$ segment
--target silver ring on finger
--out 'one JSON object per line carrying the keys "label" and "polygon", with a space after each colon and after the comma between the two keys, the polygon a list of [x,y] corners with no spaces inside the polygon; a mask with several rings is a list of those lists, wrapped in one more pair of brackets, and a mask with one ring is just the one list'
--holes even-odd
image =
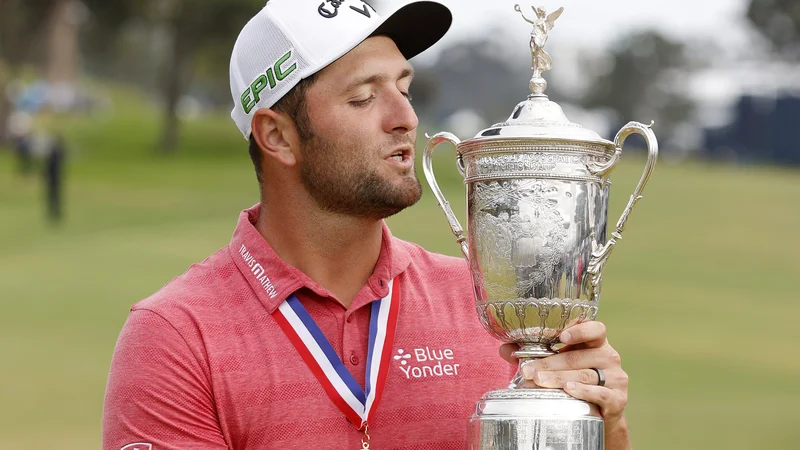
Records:
{"label": "silver ring on finger", "polygon": [[606,378],[603,370],[598,368],[591,368],[598,376],[598,386],[605,386],[606,382]]}

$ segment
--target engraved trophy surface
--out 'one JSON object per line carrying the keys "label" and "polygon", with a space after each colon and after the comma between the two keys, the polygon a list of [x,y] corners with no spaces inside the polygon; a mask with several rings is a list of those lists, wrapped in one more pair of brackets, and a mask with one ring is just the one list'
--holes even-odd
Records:
{"label": "engraved trophy surface", "polygon": [[[553,65],[549,54],[542,49],[563,7],[548,16],[542,8],[533,8],[534,18],[528,17],[517,4],[515,8],[533,27],[531,43],[533,77],[530,82],[531,94],[514,109],[508,121],[496,125],[463,142],[447,131],[430,137],[423,156],[423,171],[468,261],[472,277],[478,317],[485,329],[503,342],[519,344],[519,369],[509,388],[486,393],[480,401],[469,425],[471,450],[520,449],[551,450],[599,450],[603,448],[603,424],[597,406],[571,397],[561,390],[529,387],[521,378],[521,366],[554,353],[563,329],[580,322],[594,319],[598,311],[603,266],[623,232],[630,211],[639,199],[657,159],[658,143],[650,127],[636,122],[627,123],[612,142],[568,120],[559,106],[544,95],[547,84],[541,75]],[[606,227],[610,183],[608,177],[619,160],[625,139],[634,132],[643,135],[649,148],[645,171],[609,239]],[[432,152],[445,141],[456,145],[458,170],[464,176],[467,198],[467,237],[437,184],[432,167]]]}

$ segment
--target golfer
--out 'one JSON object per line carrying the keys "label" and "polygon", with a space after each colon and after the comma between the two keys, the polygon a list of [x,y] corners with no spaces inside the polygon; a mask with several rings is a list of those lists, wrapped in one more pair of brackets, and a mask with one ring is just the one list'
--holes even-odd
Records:
{"label": "golfer", "polygon": [[[261,194],[260,203],[241,213],[229,244],[132,307],[113,354],[104,407],[103,442],[104,449],[433,449],[465,449],[468,420],[483,392],[505,387],[514,369],[511,346],[501,346],[483,330],[475,314],[470,273],[464,260],[430,253],[416,245],[393,237],[384,219],[417,203],[422,191],[413,165],[418,122],[408,92],[415,73],[407,60],[437,43],[451,25],[451,14],[445,6],[428,0],[409,3],[381,17],[370,5],[359,0],[271,0],[242,30],[233,49],[230,67],[233,120],[248,143]],[[571,395],[597,404],[605,421],[606,450],[630,449],[624,411],[627,399],[627,377],[601,323],[587,321],[561,335],[569,349],[528,366],[525,375],[539,386],[564,389]]]}

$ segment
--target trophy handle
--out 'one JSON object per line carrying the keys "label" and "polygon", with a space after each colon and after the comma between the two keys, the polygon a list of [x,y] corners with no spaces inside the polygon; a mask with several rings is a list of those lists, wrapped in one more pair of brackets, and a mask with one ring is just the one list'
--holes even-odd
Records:
{"label": "trophy handle", "polygon": [[[452,231],[461,247],[462,252],[468,261],[469,257],[467,239],[464,235],[463,230],[449,203],[445,198],[439,187],[435,177],[432,165],[433,163],[433,152],[439,145],[445,142],[450,142],[457,148],[461,141],[456,136],[451,133],[445,132],[441,132],[432,137],[425,135],[428,140],[423,156],[423,170],[427,181],[440,207],[446,216]],[[457,167],[462,177],[465,173],[462,157],[458,154]]]}
{"label": "trophy handle", "polygon": [[637,202],[642,198],[641,194],[649,179],[657,160],[658,154],[658,143],[655,135],[652,131],[653,121],[649,126],[638,122],[630,122],[617,133],[614,142],[617,151],[609,164],[590,168],[594,173],[602,176],[604,182],[621,153],[624,142],[628,136],[635,133],[643,136],[648,146],[648,157],[643,174],[634,192],[616,225],[616,229],[612,234],[612,238],[602,247],[596,244],[596,240],[592,240],[592,254],[586,271],[591,275],[592,296],[598,293],[602,275],[602,269],[618,240],[623,239],[621,234],[625,227],[629,214]]}

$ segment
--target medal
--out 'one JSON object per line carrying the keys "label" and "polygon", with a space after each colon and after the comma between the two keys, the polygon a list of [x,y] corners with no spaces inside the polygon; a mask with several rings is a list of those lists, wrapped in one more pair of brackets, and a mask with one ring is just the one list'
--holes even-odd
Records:
{"label": "medal", "polygon": [[368,433],[368,425],[365,425],[362,434],[361,442],[362,444],[361,450],[369,450],[370,448],[370,437]]}
{"label": "medal", "polygon": [[296,296],[292,295],[280,305],[273,315],[276,321],[297,350],[326,393],[333,402],[356,427],[362,431],[362,449],[370,449],[370,438],[367,431],[368,426],[380,400],[388,373],[399,308],[399,287],[393,279],[389,284],[389,291],[386,297],[372,302],[371,306],[368,351],[366,366],[366,390],[362,389],[347,369],[327,339]]}

